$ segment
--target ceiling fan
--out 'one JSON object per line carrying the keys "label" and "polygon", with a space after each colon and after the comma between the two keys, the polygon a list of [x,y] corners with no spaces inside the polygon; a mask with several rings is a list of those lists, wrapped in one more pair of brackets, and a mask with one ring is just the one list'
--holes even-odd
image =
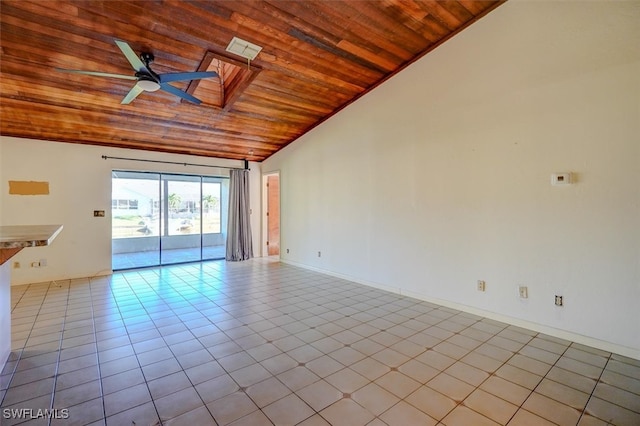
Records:
{"label": "ceiling fan", "polygon": [[157,74],[151,69],[150,65],[154,60],[153,54],[147,52],[143,52],[138,56],[126,42],[118,40],[113,40],[123,53],[135,71],[135,75],[130,75],[116,74],[92,71],[76,70],[64,69],[56,68],[56,71],[104,77],[132,80],[138,81],[120,103],[123,104],[129,104],[138,96],[143,92],[153,92],[160,90],[173,94],[181,98],[196,104],[201,104],[200,100],[188,93],[174,87],[168,83],[170,82],[203,79],[205,78],[218,77],[217,72],[194,72],[172,73]]}

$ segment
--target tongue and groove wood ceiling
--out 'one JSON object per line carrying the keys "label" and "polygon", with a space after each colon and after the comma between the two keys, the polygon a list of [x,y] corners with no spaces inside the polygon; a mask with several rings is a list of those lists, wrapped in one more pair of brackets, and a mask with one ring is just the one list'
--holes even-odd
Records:
{"label": "tongue and groove wood ceiling", "polygon": [[[1,135],[254,161],[265,159],[334,114],[505,1],[449,0],[324,0],[126,1],[106,0],[51,1],[1,0],[0,57],[0,129]],[[199,106],[162,91],[144,92],[128,105],[119,104],[136,81],[58,72],[56,68],[75,69],[132,75],[136,74],[116,44],[114,40],[126,40],[136,53],[149,52],[156,56],[151,68],[157,73],[215,70],[224,78],[170,83],[203,101]],[[247,60],[224,50],[235,36],[264,48],[248,67]]]}

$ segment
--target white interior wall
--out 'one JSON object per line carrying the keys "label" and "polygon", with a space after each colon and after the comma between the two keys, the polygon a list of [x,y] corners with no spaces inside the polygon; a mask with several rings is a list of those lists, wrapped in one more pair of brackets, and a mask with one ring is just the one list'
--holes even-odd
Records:
{"label": "white interior wall", "polygon": [[[243,167],[243,162],[237,161],[112,148],[7,137],[1,137],[0,142],[1,157],[0,180],[0,216],[2,225],[62,224],[65,228],[49,247],[25,248],[10,261],[20,261],[21,269],[11,269],[11,285],[111,274],[111,170],[133,170],[191,174],[214,175],[220,174],[220,170],[215,168],[138,162],[124,160],[102,159],[101,155],[231,167]],[[260,256],[260,163],[250,163],[253,242],[255,255]],[[8,184],[9,180],[22,181],[49,181],[50,195],[9,195]],[[30,263],[42,259],[47,259],[47,267],[31,268]],[[93,210],[105,210],[106,218],[93,218]]]}
{"label": "white interior wall", "polygon": [[[640,2],[548,2],[510,1],[263,163],[262,172],[281,171],[281,260],[477,313],[640,358],[640,180]],[[552,172],[573,172],[577,183],[564,187],[550,186]],[[529,286],[529,298],[521,301],[516,292],[519,285]],[[565,307],[554,307],[554,294],[564,295]],[[475,281],[486,280],[487,291],[478,293]]]}

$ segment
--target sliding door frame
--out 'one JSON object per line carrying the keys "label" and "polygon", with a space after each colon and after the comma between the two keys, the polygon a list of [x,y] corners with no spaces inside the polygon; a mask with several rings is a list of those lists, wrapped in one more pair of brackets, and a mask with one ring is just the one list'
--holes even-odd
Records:
{"label": "sliding door frame", "polygon": [[[112,270],[119,270],[132,269],[138,268],[223,259],[225,255],[226,227],[228,203],[228,193],[229,177],[223,176],[156,172],[152,171],[118,170],[112,170],[112,213],[111,217],[112,239]],[[158,227],[147,228],[147,222],[152,222],[155,209],[155,201],[151,198],[150,214],[147,221],[139,214],[139,224],[145,223],[143,229],[149,229],[141,236],[131,237],[133,242],[141,237],[149,237],[148,233],[157,233],[157,263],[126,264],[122,261],[116,261],[116,256],[124,257],[120,251],[126,250],[126,243],[120,238],[115,238],[114,226],[116,198],[116,192],[114,183],[118,173],[131,176],[131,180],[148,175],[157,178],[158,190]],[[168,256],[167,247],[171,237],[176,237],[170,246],[180,245],[179,238],[185,241],[192,240],[188,236],[196,233],[189,233],[182,235],[172,232],[171,227],[176,225],[176,220],[170,221],[169,184],[173,177],[178,177],[177,182],[181,180],[199,183],[199,197],[188,200],[177,208],[175,212],[179,221],[181,212],[186,212],[190,209],[198,209],[198,218],[191,217],[180,221],[178,231],[182,228],[182,221],[186,226],[192,221],[198,223],[199,247],[199,254],[197,258],[167,262],[163,261],[163,253]],[[217,205],[214,210],[218,210],[219,224],[216,232],[205,233],[205,213],[210,213],[210,206],[204,206],[217,198]],[[218,184],[217,195],[215,190],[208,203],[205,203],[205,188],[206,184]],[[206,250],[210,254],[205,254],[205,248],[221,246],[220,250]],[[138,199],[133,204],[138,209],[141,203]],[[172,249],[181,250],[179,246]],[[187,206],[183,210],[183,204]],[[138,251],[132,251],[133,255]],[[184,248],[187,252],[189,247]]]}

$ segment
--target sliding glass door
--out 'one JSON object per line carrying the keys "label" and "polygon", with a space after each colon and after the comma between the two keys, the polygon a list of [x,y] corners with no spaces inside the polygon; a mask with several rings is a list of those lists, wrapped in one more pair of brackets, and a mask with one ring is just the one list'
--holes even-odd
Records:
{"label": "sliding glass door", "polygon": [[162,175],[163,215],[163,230],[161,238],[161,264],[167,264],[197,261],[201,260],[201,197],[201,177],[197,176]]}
{"label": "sliding glass door", "polygon": [[197,261],[207,259],[219,259],[225,256],[226,210],[228,206],[228,178],[186,175],[120,171],[113,171],[112,176],[112,266],[114,270]]}
{"label": "sliding glass door", "polygon": [[138,267],[153,266],[160,264],[160,237],[161,233],[160,196],[160,174],[116,171],[112,171],[112,266],[114,270]]}

